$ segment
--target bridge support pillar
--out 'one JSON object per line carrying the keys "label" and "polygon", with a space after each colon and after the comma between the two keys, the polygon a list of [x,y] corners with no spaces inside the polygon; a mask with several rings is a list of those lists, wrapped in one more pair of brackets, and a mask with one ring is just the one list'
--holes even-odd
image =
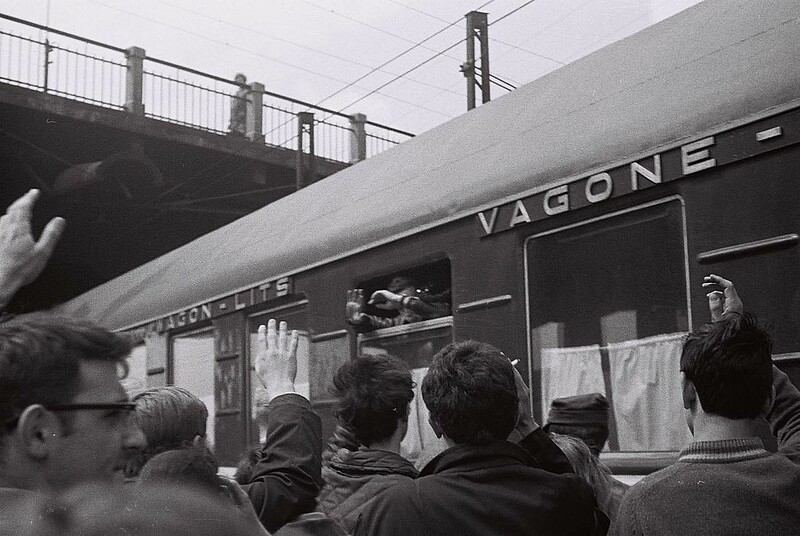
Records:
{"label": "bridge support pillar", "polygon": [[[296,189],[299,190],[313,182],[315,177],[314,134],[314,114],[311,112],[298,112],[298,141],[296,163]],[[307,153],[306,146],[308,147]]]}
{"label": "bridge support pillar", "polygon": [[260,83],[256,82],[249,85],[250,90],[247,98],[246,121],[246,137],[251,140],[263,143],[265,139],[262,126],[263,102],[263,97],[265,86]]}
{"label": "bridge support pillar", "polygon": [[144,116],[143,91],[143,62],[146,57],[145,50],[134,46],[125,50],[126,61],[127,65],[126,78],[126,89],[125,110],[132,114]]}
{"label": "bridge support pillar", "polygon": [[366,159],[366,133],[365,126],[367,119],[365,114],[357,113],[350,116],[351,131],[350,140],[350,163],[356,163]]}

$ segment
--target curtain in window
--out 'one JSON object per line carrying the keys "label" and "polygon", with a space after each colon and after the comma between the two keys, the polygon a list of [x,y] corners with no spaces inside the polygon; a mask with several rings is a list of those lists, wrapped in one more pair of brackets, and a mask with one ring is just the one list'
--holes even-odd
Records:
{"label": "curtain in window", "polygon": [[675,333],[608,345],[613,400],[620,451],[678,450],[690,440],[691,436],[685,421],[681,395],[679,363],[684,333]]}
{"label": "curtain in window", "polygon": [[541,350],[542,362],[542,415],[547,416],[552,399],[596,392],[606,395],[601,363],[600,349],[598,345],[589,346],[562,348],[545,348]]}

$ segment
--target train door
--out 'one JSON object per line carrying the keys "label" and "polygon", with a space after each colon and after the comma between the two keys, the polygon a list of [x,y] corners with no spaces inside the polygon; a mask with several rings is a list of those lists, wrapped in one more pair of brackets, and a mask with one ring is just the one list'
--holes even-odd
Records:
{"label": "train door", "polygon": [[533,390],[542,393],[535,415],[546,418],[551,402],[554,398],[597,392],[606,396],[613,410],[606,452],[615,453],[678,451],[689,439],[689,432],[683,418],[679,372],[679,360],[683,337],[691,324],[688,290],[688,272],[685,212],[682,199],[673,197],[529,237],[525,243],[531,383]]}

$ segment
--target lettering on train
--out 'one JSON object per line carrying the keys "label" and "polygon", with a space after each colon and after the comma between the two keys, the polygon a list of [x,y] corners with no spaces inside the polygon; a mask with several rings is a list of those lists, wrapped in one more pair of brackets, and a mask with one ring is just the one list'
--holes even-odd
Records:
{"label": "lettering on train", "polygon": [[[549,189],[478,213],[477,219],[485,236],[567,212],[674,180],[717,166],[717,161],[711,154],[717,140],[712,136],[675,148],[642,158],[624,165],[569,182]],[[665,172],[668,164],[670,172]]]}

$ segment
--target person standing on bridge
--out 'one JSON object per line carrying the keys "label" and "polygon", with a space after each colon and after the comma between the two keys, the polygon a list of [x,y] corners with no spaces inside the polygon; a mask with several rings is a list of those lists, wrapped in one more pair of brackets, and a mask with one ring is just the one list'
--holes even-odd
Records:
{"label": "person standing on bridge", "polygon": [[235,94],[231,99],[229,134],[242,137],[246,136],[247,130],[246,120],[247,116],[247,100],[249,92],[246,76],[238,72],[233,80],[238,84],[239,88]]}

